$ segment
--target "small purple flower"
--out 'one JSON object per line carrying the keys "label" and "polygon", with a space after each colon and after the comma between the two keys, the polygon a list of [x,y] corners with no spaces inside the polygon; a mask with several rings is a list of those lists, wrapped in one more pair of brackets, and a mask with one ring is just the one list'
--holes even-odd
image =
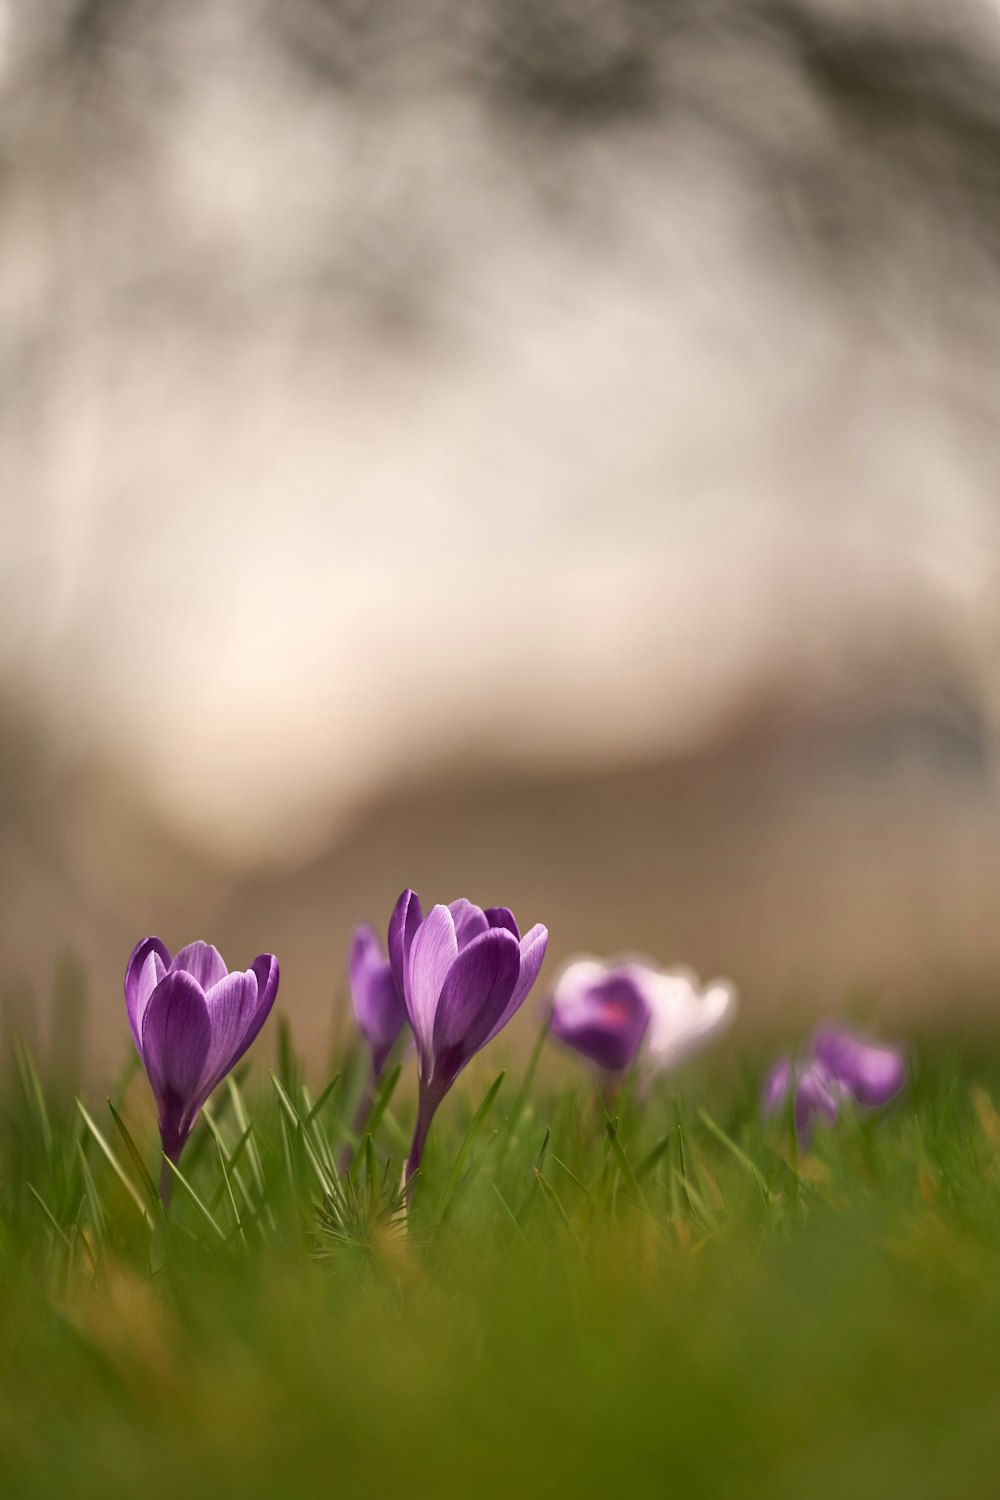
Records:
{"label": "small purple flower", "polygon": [[407,1021],[405,1000],[401,988],[397,985],[391,963],[383,951],[374,929],[366,922],[356,928],[352,937],[348,958],[349,987],[356,1021],[371,1050],[373,1071],[376,1080],[380,1077],[390,1053]]}
{"label": "small purple flower", "polygon": [[782,1057],[773,1066],[766,1078],[762,1089],[761,1102],[762,1111],[766,1117],[776,1113],[787,1099],[792,1078],[792,1063],[790,1057]]}
{"label": "small purple flower", "polygon": [[839,1112],[839,1087],[821,1064],[813,1062],[802,1068],[795,1067],[790,1058],[783,1058],[776,1063],[765,1082],[762,1100],[764,1116],[772,1115],[785,1107],[791,1087],[795,1090],[794,1115],[796,1136],[806,1144],[810,1141],[814,1122],[821,1119],[833,1125]]}
{"label": "small purple flower", "polygon": [[157,937],[146,938],[134,948],[125,973],[125,994],[130,1027],[156,1102],[163,1153],[176,1164],[206,1098],[251,1046],[269,1014],[277,992],[279,977],[278,962],[273,955],[260,955],[247,971],[229,973],[217,949],[201,940],[184,948],[174,957]]}
{"label": "small purple flower", "polygon": [[844,1029],[822,1027],[816,1033],[813,1040],[813,1053],[817,1060],[860,1105],[875,1108],[882,1107],[901,1091],[906,1081],[906,1063],[902,1050],[896,1047],[871,1043]]}
{"label": "small purple flower", "polygon": [[716,980],[703,987],[691,971],[680,969],[662,971],[639,960],[609,964],[584,958],[568,965],[557,983],[552,1000],[552,1034],[609,1072],[623,1071],[642,1054],[646,1077],[674,1070],[716,1037],[729,1022],[736,1010],[736,990],[728,981]]}
{"label": "small purple flower", "polygon": [[841,1103],[849,1099],[864,1108],[873,1109],[884,1107],[902,1090],[906,1081],[905,1057],[901,1049],[869,1042],[845,1029],[825,1026],[816,1030],[805,1058],[797,1061],[785,1057],[776,1063],[765,1081],[761,1100],[764,1116],[773,1115],[785,1106],[791,1090],[795,1091],[794,1113],[796,1133],[805,1143],[810,1139],[813,1123],[820,1118],[831,1124],[836,1120]]}
{"label": "small purple flower", "polygon": [[548,929],[537,924],[522,938],[516,921],[508,908],[496,907],[484,910],[464,899],[434,907],[424,919],[419,897],[409,888],[400,895],[389,923],[388,951],[397,986],[402,990],[417,1049],[419,1068],[418,1117],[406,1171],[408,1177],[419,1165],[430,1124],[439,1104],[471,1057],[492,1040],[520,1008],[537,976],[547,947]]}
{"label": "small purple flower", "polygon": [[609,1073],[623,1072],[633,1063],[650,1024],[652,982],[656,977],[642,965],[632,963],[613,968],[594,960],[581,959],[569,964],[558,979],[553,993],[550,1030],[552,1035]]}

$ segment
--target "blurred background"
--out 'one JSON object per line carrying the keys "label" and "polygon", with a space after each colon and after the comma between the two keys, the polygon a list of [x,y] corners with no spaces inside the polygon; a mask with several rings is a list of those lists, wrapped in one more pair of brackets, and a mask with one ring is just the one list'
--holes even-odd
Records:
{"label": "blurred background", "polygon": [[87,1059],[98,1070],[123,1055],[123,964],[139,936],[214,940],[234,968],[266,948],[280,955],[283,1006],[310,1047],[328,1038],[353,922],[384,924],[399,888],[412,883],[428,902],[465,895],[551,927],[547,979],[572,952],[638,950],[738,981],[745,1033],[847,1005],[886,1027],[990,1028],[1000,999],[1000,371],[1000,8],[991,0],[288,0],[207,0],[164,8],[144,0],[0,0],[0,961],[7,1012],[88,986]]}

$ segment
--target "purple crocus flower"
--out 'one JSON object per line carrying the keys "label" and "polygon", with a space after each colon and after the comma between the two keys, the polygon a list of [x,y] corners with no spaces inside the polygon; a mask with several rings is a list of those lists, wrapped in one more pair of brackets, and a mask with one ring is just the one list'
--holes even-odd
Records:
{"label": "purple crocus flower", "polygon": [[807,1143],[815,1120],[824,1119],[830,1124],[836,1120],[841,1103],[849,1099],[866,1109],[885,1107],[901,1090],[906,1082],[906,1064],[902,1049],[870,1042],[843,1028],[824,1026],[815,1032],[805,1057],[798,1061],[785,1057],[778,1062],[767,1077],[762,1094],[762,1107],[765,1117],[783,1109],[791,1090],[795,1091],[794,1111],[796,1132]]}
{"label": "purple crocus flower", "polygon": [[[182,949],[174,958],[158,937],[147,937],[136,946],[128,962],[125,977],[125,993],[129,1023],[156,1102],[164,1155],[176,1164],[206,1098],[249,1048],[267,1019],[277,993],[279,974],[277,959],[269,954],[259,956],[247,971],[229,972],[216,948],[200,940]],[[169,1184],[169,1169],[165,1168],[163,1182]]]}
{"label": "purple crocus flower", "polygon": [[638,960],[607,964],[587,958],[570,963],[557,982],[552,1001],[552,1034],[612,1074],[627,1069],[641,1052],[646,1078],[674,1070],[709,1043],[728,1025],[736,1009],[736,990],[730,982],[718,979],[703,987],[691,971],[684,969],[662,970]]}
{"label": "purple crocus flower", "polygon": [[434,907],[424,919],[418,895],[406,888],[398,899],[389,924],[388,951],[397,984],[402,990],[417,1049],[419,1068],[418,1116],[406,1172],[408,1178],[419,1165],[430,1124],[441,1101],[469,1060],[494,1038],[520,1008],[535,981],[547,948],[547,928],[536,924],[523,937],[509,908],[495,907],[484,910],[465,899]]}
{"label": "purple crocus flower", "polygon": [[650,1024],[653,988],[656,976],[643,965],[629,964],[613,967],[588,958],[569,963],[560,976],[552,994],[550,1031],[552,1035],[609,1073],[623,1072],[633,1063]]}
{"label": "purple crocus flower", "polygon": [[906,1080],[906,1063],[902,1050],[895,1047],[872,1043],[845,1029],[821,1027],[813,1038],[813,1053],[817,1060],[860,1105],[875,1108],[884,1107],[903,1087]]}
{"label": "purple crocus flower", "polygon": [[376,1080],[380,1077],[390,1053],[407,1021],[406,1005],[402,990],[397,984],[391,963],[382,948],[374,929],[366,922],[354,929],[348,956],[349,987],[356,1021],[371,1050],[373,1071]]}
{"label": "purple crocus flower", "polygon": [[802,1068],[797,1068],[787,1056],[777,1062],[766,1079],[763,1092],[762,1105],[765,1115],[774,1114],[785,1107],[790,1091],[794,1087],[794,1115],[796,1136],[806,1145],[810,1139],[814,1122],[821,1119],[833,1125],[839,1112],[840,1090],[836,1082],[821,1064],[813,1062]]}

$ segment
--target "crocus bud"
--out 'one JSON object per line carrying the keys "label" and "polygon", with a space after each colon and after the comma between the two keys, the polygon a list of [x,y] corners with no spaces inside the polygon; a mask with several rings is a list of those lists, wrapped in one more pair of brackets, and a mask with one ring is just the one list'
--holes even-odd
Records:
{"label": "crocus bud", "polygon": [[407,1021],[405,1002],[402,992],[397,986],[391,963],[383,951],[374,929],[366,922],[356,928],[352,937],[348,958],[349,987],[356,1021],[371,1050],[374,1076],[378,1078],[394,1045]]}
{"label": "crocus bud", "polygon": [[151,936],[138,944],[129,959],[124,980],[127,1012],[135,1043],[146,1071],[156,1103],[163,1153],[176,1163],[207,1097],[250,1047],[269,1014],[277,992],[279,975],[276,957],[261,954],[247,971],[229,972],[216,948],[199,940],[173,956],[159,939]]}
{"label": "crocus bud", "polygon": [[510,909],[497,907],[484,910],[465,899],[434,907],[424,919],[419,898],[409,888],[400,895],[389,924],[388,949],[393,971],[402,987],[417,1050],[419,1067],[418,1119],[407,1167],[408,1176],[419,1164],[430,1123],[443,1097],[472,1056],[491,1041],[519,1009],[539,972],[548,940],[547,930],[538,924],[522,937]]}

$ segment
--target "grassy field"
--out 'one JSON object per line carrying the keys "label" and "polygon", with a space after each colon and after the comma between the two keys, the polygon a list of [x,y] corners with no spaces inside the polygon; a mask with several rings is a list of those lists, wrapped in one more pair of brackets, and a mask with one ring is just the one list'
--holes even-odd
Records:
{"label": "grassy field", "polygon": [[385,1088],[359,1141],[350,1177],[335,1177],[360,1087],[360,1058],[351,1058],[330,1090],[308,1092],[286,1035],[275,1076],[220,1087],[186,1150],[167,1217],[151,1184],[160,1168],[142,1074],[122,1077],[109,1104],[42,1081],[28,1052],[14,1044],[0,1109],[0,1492],[4,1497],[237,1495],[598,1496],[950,1497],[1000,1494],[1000,1130],[993,1074],[952,1055],[914,1055],[908,1092],[886,1118],[846,1118],[798,1151],[786,1124],[760,1124],[757,1068],[725,1082],[708,1066],[640,1101],[627,1088],[605,1108],[582,1068],[576,1085],[553,1087],[522,1069],[487,1094],[482,1070],[441,1107],[405,1219],[396,1192],[413,1102]]}

